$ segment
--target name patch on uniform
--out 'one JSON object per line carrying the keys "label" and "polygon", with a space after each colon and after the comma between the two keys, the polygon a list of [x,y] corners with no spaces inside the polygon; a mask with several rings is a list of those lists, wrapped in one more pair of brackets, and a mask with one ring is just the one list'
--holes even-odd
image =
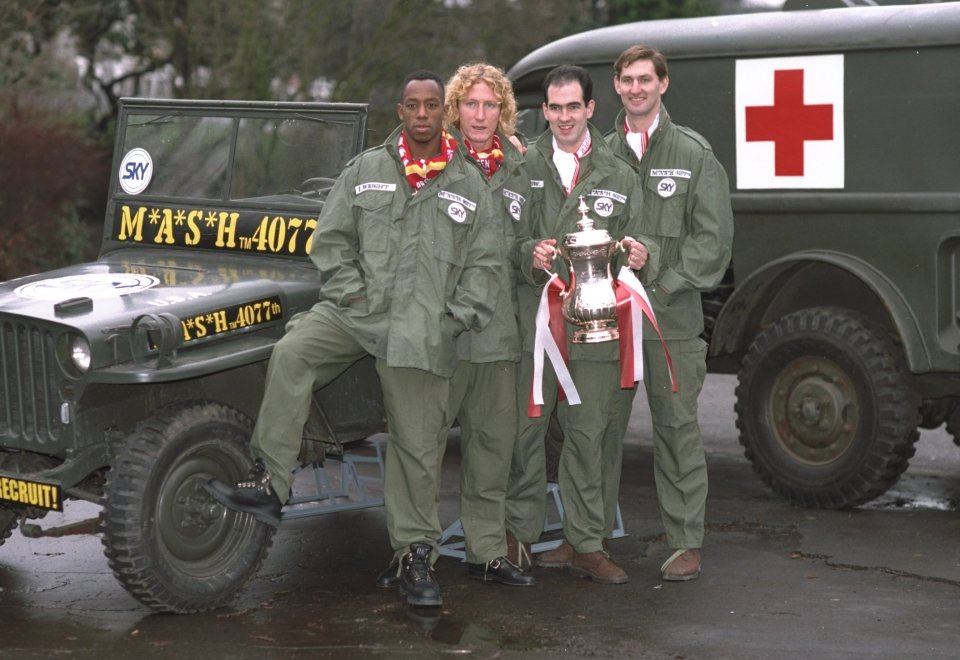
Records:
{"label": "name patch on uniform", "polygon": [[451,192],[442,190],[438,194],[439,198],[457,203],[471,211],[476,211],[476,204],[466,198]]}
{"label": "name patch on uniform", "polygon": [[614,191],[599,189],[590,190],[589,196],[610,198],[620,203],[626,203],[627,197]]}
{"label": "name patch on uniform", "polygon": [[650,177],[672,177],[690,179],[691,177],[691,171],[680,169],[650,169]]}
{"label": "name patch on uniform", "polygon": [[396,183],[366,182],[368,183],[361,184],[355,187],[355,194],[359,194],[368,190],[393,192],[396,191]]}
{"label": "name patch on uniform", "polygon": [[530,184],[532,188],[544,188],[544,181],[542,180],[530,180]]}

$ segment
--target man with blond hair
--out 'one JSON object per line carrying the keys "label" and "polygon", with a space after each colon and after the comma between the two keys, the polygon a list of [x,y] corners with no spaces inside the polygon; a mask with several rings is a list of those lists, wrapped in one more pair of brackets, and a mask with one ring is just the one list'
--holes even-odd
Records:
{"label": "man with blond hair", "polygon": [[[445,126],[455,138],[467,160],[484,174],[486,203],[494,211],[500,256],[505,265],[498,273],[500,291],[492,320],[484,329],[462,333],[457,339],[458,363],[451,382],[447,425],[460,421],[461,481],[460,518],[463,528],[469,577],[479,580],[515,586],[533,586],[536,578],[518,568],[518,557],[508,558],[504,522],[505,492],[517,427],[517,366],[520,356],[515,279],[509,256],[529,198],[529,179],[523,170],[521,154],[508,138],[515,133],[517,111],[511,83],[502,70],[487,63],[472,63],[460,67],[447,82],[445,94]],[[396,566],[391,565],[378,580],[378,586],[388,587],[396,574]]]}

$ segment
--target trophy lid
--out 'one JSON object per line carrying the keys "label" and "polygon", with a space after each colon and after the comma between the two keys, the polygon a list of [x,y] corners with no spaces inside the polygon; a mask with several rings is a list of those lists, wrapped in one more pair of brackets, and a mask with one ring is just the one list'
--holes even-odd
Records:
{"label": "trophy lid", "polygon": [[564,239],[564,244],[568,246],[581,245],[600,245],[613,242],[611,237],[605,229],[594,229],[594,220],[588,216],[589,210],[585,202],[584,196],[580,194],[578,210],[581,216],[577,223],[579,231],[567,234]]}

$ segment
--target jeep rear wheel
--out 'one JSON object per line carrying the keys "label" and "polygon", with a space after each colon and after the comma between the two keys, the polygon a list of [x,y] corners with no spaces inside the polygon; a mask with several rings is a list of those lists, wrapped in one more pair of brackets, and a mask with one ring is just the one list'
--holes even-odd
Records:
{"label": "jeep rear wheel", "polygon": [[106,556],[117,579],[139,601],[159,611],[186,613],[212,609],[226,604],[251,579],[262,563],[276,529],[256,521],[252,516],[227,510],[207,494],[202,485],[213,477],[229,483],[244,477],[250,466],[248,447],[252,424],[247,417],[229,407],[215,403],[194,401],[176,404],[155,414],[126,439],[107,477],[101,527]]}
{"label": "jeep rear wheel", "polygon": [[892,486],[907,467],[918,435],[919,402],[898,346],[860,314],[838,308],[811,308],[787,315],[763,331],[753,343],[742,364],[736,395],[737,424],[745,454],[764,482],[776,492],[800,505],[827,508],[849,508],[873,499]]}

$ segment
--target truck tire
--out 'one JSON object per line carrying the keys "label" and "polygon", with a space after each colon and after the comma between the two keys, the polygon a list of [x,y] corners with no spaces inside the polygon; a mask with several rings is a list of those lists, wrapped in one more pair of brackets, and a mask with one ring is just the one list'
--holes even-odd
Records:
{"label": "truck tire", "polygon": [[798,505],[823,508],[848,508],[870,501],[892,486],[907,467],[917,441],[920,399],[904,366],[905,360],[895,343],[861,314],[839,308],[820,307],[793,312],[766,328],[754,341],[742,363],[736,394],[736,421],[745,455],[766,485]]}
{"label": "truck tire", "polygon": [[227,604],[260,568],[276,530],[246,514],[230,511],[211,498],[201,486],[212,477],[231,483],[246,476],[251,463],[248,446],[252,423],[246,416],[227,406],[211,402],[193,401],[172,404],[144,422],[124,441],[106,478],[101,529],[106,556],[117,579],[137,600],[160,612],[189,613],[213,609]]}
{"label": "truck tire", "polygon": [[4,508],[0,509],[0,545],[3,545],[6,539],[10,537],[13,529],[17,524],[19,516],[14,511]]}

